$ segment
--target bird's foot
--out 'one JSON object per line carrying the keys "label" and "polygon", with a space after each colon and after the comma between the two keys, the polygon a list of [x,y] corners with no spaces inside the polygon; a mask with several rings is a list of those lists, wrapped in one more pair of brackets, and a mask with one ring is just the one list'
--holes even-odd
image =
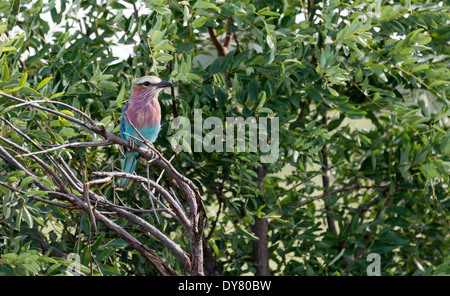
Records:
{"label": "bird's foot", "polygon": [[148,140],[144,140],[144,144],[148,147],[147,151],[150,155],[151,153],[151,161],[153,161],[153,160],[158,158],[158,154],[156,153],[156,149],[153,144],[149,141]]}
{"label": "bird's foot", "polygon": [[137,144],[132,140],[131,139],[129,140],[130,146],[130,150],[131,150],[135,149]]}
{"label": "bird's foot", "polygon": [[101,123],[96,123],[96,126],[102,129],[103,133],[104,132],[106,131],[106,127],[105,124]]}
{"label": "bird's foot", "polygon": [[152,147],[153,149],[148,149],[147,151],[151,156],[150,160],[148,161],[148,165],[149,164],[155,160],[159,158],[158,154],[154,151],[154,147]]}

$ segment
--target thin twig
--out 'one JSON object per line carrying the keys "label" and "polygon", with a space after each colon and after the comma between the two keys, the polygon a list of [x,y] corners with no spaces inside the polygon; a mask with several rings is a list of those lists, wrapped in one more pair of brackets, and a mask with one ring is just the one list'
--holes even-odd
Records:
{"label": "thin twig", "polygon": [[[150,165],[148,162],[147,167],[147,175],[148,183],[147,181],[148,187],[149,197],[152,207],[153,210],[155,210],[155,207],[153,201],[153,194],[150,189],[151,189],[150,179],[150,175],[149,170]],[[159,225],[160,223],[159,218],[156,211],[154,211],[155,216],[158,223]],[[154,190],[156,190],[155,187]]]}
{"label": "thin twig", "polygon": [[188,218],[186,213],[183,208],[178,205],[180,204],[176,202],[174,197],[161,186],[155,182],[149,179],[127,173],[117,172],[93,172],[93,176],[99,176],[122,177],[126,177],[142,183],[146,183],[156,188],[166,199],[172,206],[176,210],[177,216],[182,224],[189,228],[191,227],[191,223]]}
{"label": "thin twig", "polygon": [[[165,171],[164,169],[163,169],[158,178],[156,181],[157,185],[158,184],[162,177]],[[168,162],[171,163],[171,161],[175,158],[176,154],[173,154],[171,158],[170,158]],[[156,189],[154,188],[152,193],[154,194],[154,193]]]}
{"label": "thin twig", "polygon": [[34,194],[26,194],[28,193],[24,191],[13,187],[1,181],[0,180],[0,185],[11,190],[19,193],[28,197],[30,197],[38,201],[51,205],[63,208],[69,209],[73,209],[73,206],[69,204],[65,204],[46,199],[41,197]]}
{"label": "thin twig", "polygon": [[[64,184],[64,183],[59,177],[44,161],[37,157],[33,155],[32,156],[32,157],[37,163],[41,165],[44,170],[49,174],[59,187],[61,191],[67,192],[67,190]],[[0,135],[0,139],[16,149],[26,153],[29,152],[28,150],[11,141],[7,139]]]}
{"label": "thin twig", "polygon": [[[91,225],[93,225],[96,233],[98,236],[98,230],[96,224],[95,217],[93,213],[91,203],[89,197],[89,185],[87,181],[86,173],[86,169],[84,165],[83,159],[79,150],[80,149],[77,149],[80,160],[82,174],[83,180],[83,197],[88,209],[88,213],[91,219]],[[91,263],[91,269],[92,267],[92,261]],[[90,232],[89,235],[90,237]]]}
{"label": "thin twig", "polygon": [[15,108],[23,106],[25,106],[33,104],[37,104],[48,103],[61,105],[79,114],[85,118],[92,124],[96,124],[94,120],[93,120],[83,112],[80,110],[70,105],[66,104],[62,102],[49,100],[30,100],[32,101],[27,101],[19,104],[13,105],[2,110],[2,114],[9,110]]}
{"label": "thin twig", "polygon": [[[1,115],[0,118],[3,121],[21,136],[28,141],[36,148],[39,150],[44,150],[41,146],[37,144],[34,140],[24,133],[10,122],[3,117]],[[50,154],[46,153],[45,154],[45,155],[55,167],[62,176],[68,180],[72,187],[73,183],[73,179],[70,178],[67,173],[65,169],[62,168],[59,164]]]}
{"label": "thin twig", "polygon": [[113,143],[109,140],[101,140],[103,141],[91,142],[77,142],[65,144],[58,145],[52,148],[51,148],[44,150],[18,155],[16,156],[19,157],[26,157],[30,156],[49,152],[70,147],[74,147],[78,148],[83,147],[90,147],[105,146],[110,145]]}

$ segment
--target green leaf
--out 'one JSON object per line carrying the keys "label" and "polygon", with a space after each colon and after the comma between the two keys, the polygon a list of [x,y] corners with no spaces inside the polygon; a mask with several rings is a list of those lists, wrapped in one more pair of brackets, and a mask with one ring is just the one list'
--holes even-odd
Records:
{"label": "green leaf", "polygon": [[128,246],[128,243],[122,239],[118,238],[120,239],[115,239],[112,241],[111,241],[110,245],[118,248],[124,248]]}
{"label": "green leaf", "polygon": [[197,28],[202,26],[206,23],[207,19],[205,16],[201,16],[197,18],[192,22],[192,27]]}
{"label": "green leaf", "polygon": [[100,81],[98,84],[98,85],[101,90],[110,91],[116,91],[118,86],[118,84],[114,82],[110,81]]}
{"label": "green leaf", "polygon": [[280,13],[275,12],[268,10],[268,7],[267,7],[263,9],[259,11],[258,10],[258,14],[260,14],[266,16],[276,16],[276,17],[280,16]]}
{"label": "green leaf", "polygon": [[193,8],[195,9],[199,8],[200,9],[207,9],[212,8],[210,9],[221,10],[215,4],[207,2],[202,1],[198,1],[194,4]]}
{"label": "green leaf", "polygon": [[39,218],[34,216],[31,216],[33,219],[35,221],[40,225],[43,227],[46,227],[45,223]]}
{"label": "green leaf", "polygon": [[320,93],[316,88],[317,87],[312,87],[308,89],[307,88],[306,93],[307,95],[314,100],[318,102],[322,102],[323,101],[322,97]]}
{"label": "green leaf", "polygon": [[58,262],[54,259],[46,256],[40,256],[36,259],[39,261],[49,263],[55,264]]}
{"label": "green leaf", "polygon": [[19,88],[21,88],[25,86],[28,76],[28,74],[29,73],[25,72],[21,79],[20,83],[19,84]]}
{"label": "green leaf", "polygon": [[351,119],[361,119],[365,117],[367,113],[368,112],[366,112],[362,110],[350,110],[346,112],[347,116]]}
{"label": "green leaf", "polygon": [[60,265],[62,264],[56,263],[58,264],[54,264],[50,266],[47,270],[47,274],[49,275],[53,273],[52,272],[62,266]]}
{"label": "green leaf", "polygon": [[359,68],[356,73],[355,80],[356,83],[361,83],[363,79],[363,74],[361,68]]}
{"label": "green leaf", "polygon": [[1,24],[0,22],[0,34],[2,34],[6,31],[7,27],[7,26],[6,24],[2,22]]}
{"label": "green leaf", "polygon": [[23,218],[24,220],[27,224],[29,228],[33,228],[33,220],[29,212],[25,206],[23,209]]}
{"label": "green leaf", "polygon": [[154,30],[150,38],[150,43],[153,45],[158,44],[165,35],[166,29],[162,30],[164,31]]}
{"label": "green leaf", "polygon": [[5,58],[5,63],[2,64],[1,69],[1,80],[6,81],[9,77],[9,69],[7,63],[6,65],[6,60]]}
{"label": "green leaf", "polygon": [[388,82],[388,80],[386,76],[386,75],[383,70],[380,66],[374,65],[373,67],[372,65],[372,70],[374,71],[378,78],[379,78],[384,82]]}
{"label": "green leaf", "polygon": [[238,229],[241,234],[242,234],[247,238],[251,240],[259,240],[258,236],[257,238],[256,236],[245,229],[244,226],[240,225],[238,225]]}
{"label": "green leaf", "polygon": [[361,224],[355,231],[355,233],[360,234],[366,231],[367,227],[369,226],[370,222],[365,222]]}
{"label": "green leaf", "polygon": [[165,40],[161,41],[157,44],[154,46],[153,50],[156,51],[162,50],[171,51],[175,51],[175,49],[170,43],[168,40]]}
{"label": "green leaf", "polygon": [[368,137],[362,134],[358,134],[358,136],[362,142],[366,143],[366,144],[370,145],[372,142]]}
{"label": "green leaf", "polygon": [[26,191],[25,195],[36,195],[44,197],[47,196],[47,192],[46,191],[36,190],[31,190],[27,192]]}
{"label": "green leaf", "polygon": [[269,108],[263,107],[259,109],[257,109],[257,113],[264,113],[271,114],[275,112]]}
{"label": "green leaf", "polygon": [[185,75],[188,80],[190,80],[201,81],[202,79],[203,78],[195,74],[191,73],[186,73]]}
{"label": "green leaf", "polygon": [[268,48],[274,49],[275,47],[275,43],[273,38],[269,33],[266,38],[267,44],[270,47]]}
{"label": "green leaf", "polygon": [[36,89],[37,90],[38,90],[44,86],[52,79],[53,79],[52,77],[48,77],[46,78],[39,83]]}
{"label": "green leaf", "polygon": [[61,110],[60,112],[70,116],[74,117],[74,114],[69,110]]}
{"label": "green leaf", "polygon": [[412,71],[413,73],[421,71],[426,70],[430,67],[429,66],[428,64],[421,64],[423,65],[419,65],[415,67],[414,67]]}
{"label": "green leaf", "polygon": [[163,15],[168,14],[172,14],[172,11],[171,10],[167,8],[162,6],[159,6],[155,7],[154,5],[153,9],[158,13]]}
{"label": "green leaf", "polygon": [[0,47],[0,53],[3,52],[11,51],[16,50],[16,48],[11,46],[8,46],[4,47]]}
{"label": "green leaf", "polygon": [[433,166],[429,164],[426,164],[422,166],[422,170],[425,175],[428,179],[440,178],[441,177],[439,173]]}
{"label": "green leaf", "polygon": [[66,128],[68,127],[64,128],[58,133],[63,137],[65,138],[69,138],[74,137],[78,135],[74,130],[73,128]]}
{"label": "green leaf", "polygon": [[32,176],[27,176],[29,177],[25,177],[21,182],[19,188],[21,188],[21,189],[28,185],[29,184],[33,183],[34,179]]}
{"label": "green leaf", "polygon": [[332,265],[343,256],[345,249],[342,249],[338,255],[328,264],[327,264],[328,266]]}
{"label": "green leaf", "polygon": [[1,208],[3,208],[3,219],[8,219],[10,215],[11,211],[9,206],[7,205],[5,205]]}
{"label": "green leaf", "polygon": [[386,6],[383,6],[380,17],[379,18],[379,22],[382,22],[387,20],[391,15],[392,9],[393,11],[393,7],[389,5],[384,5]]}
{"label": "green leaf", "polygon": [[213,250],[217,258],[218,258],[222,255],[220,255],[220,251],[217,245],[214,241],[215,240],[211,240],[210,239],[209,244]]}
{"label": "green leaf", "polygon": [[337,97],[339,96],[339,94],[336,90],[331,87],[327,86],[328,91],[334,96]]}
{"label": "green leaf", "polygon": [[97,239],[92,245],[91,248],[91,252],[96,252],[100,246],[103,241],[105,234],[106,233],[101,233],[99,237]]}
{"label": "green leaf", "polygon": [[113,248],[108,248],[103,250],[96,256],[96,260],[99,262],[103,261],[103,260],[107,259],[115,253],[115,249]]}
{"label": "green leaf", "polygon": [[22,217],[22,209],[18,211],[15,222],[16,226],[16,230],[20,230],[21,223]]}
{"label": "green leaf", "polygon": [[60,92],[56,93],[49,98],[51,100],[59,97],[63,95],[65,93],[63,92]]}
{"label": "green leaf", "polygon": [[171,61],[173,58],[170,54],[158,52],[154,55],[155,60],[163,62],[167,61]]}
{"label": "green leaf", "polygon": [[115,268],[115,267],[103,264],[99,264],[101,270],[103,275],[105,276],[112,275],[119,275],[121,274],[119,269]]}
{"label": "green leaf", "polygon": [[125,84],[122,84],[121,88],[115,102],[115,106],[118,107],[120,107],[122,104],[124,97],[126,93],[126,91]]}

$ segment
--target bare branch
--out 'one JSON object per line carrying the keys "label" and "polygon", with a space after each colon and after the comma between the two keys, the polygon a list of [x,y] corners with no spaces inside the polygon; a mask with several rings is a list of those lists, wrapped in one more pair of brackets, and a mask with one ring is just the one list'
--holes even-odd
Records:
{"label": "bare branch", "polygon": [[89,121],[90,123],[95,125],[96,124],[94,120],[93,120],[83,112],[80,110],[74,107],[69,105],[62,102],[49,100],[35,100],[33,101],[28,101],[5,108],[2,112],[3,113],[4,113],[9,110],[15,108],[32,104],[38,104],[47,103],[61,105],[79,114]]}
{"label": "bare branch", "polygon": [[219,57],[225,57],[228,52],[228,50],[229,48],[225,46],[224,45],[219,39],[216,32],[215,28],[207,26],[207,29],[210,36],[212,42],[214,46],[215,46]]}
{"label": "bare branch", "polygon": [[[65,204],[53,201],[46,199],[43,198],[34,194],[27,194],[27,196],[32,198],[38,201],[43,202],[47,204],[59,207],[68,209],[72,209],[74,207],[73,206],[69,204]],[[25,196],[26,192],[19,189],[13,187],[1,181],[0,180],[0,185],[11,190],[19,193]]]}
{"label": "bare branch", "polygon": [[[98,235],[98,230],[96,224],[95,218],[89,198],[89,185],[87,181],[86,172],[85,168],[84,167],[84,163],[82,159],[81,154],[80,157],[80,161],[82,168],[81,167],[83,179],[83,197],[88,209],[88,213],[91,219],[91,226],[92,224],[97,235]],[[79,151],[77,152],[80,154]]]}
{"label": "bare branch", "polygon": [[44,150],[33,152],[28,153],[20,155],[17,155],[17,157],[26,157],[30,156],[49,152],[66,148],[71,147],[77,147],[75,148],[84,147],[90,147],[107,146],[112,144],[112,142],[108,140],[102,140],[104,141],[90,142],[77,142],[58,145],[54,147]]}
{"label": "bare branch", "polygon": [[18,169],[25,172],[27,176],[31,176],[33,179],[34,184],[40,188],[42,190],[47,190],[47,187],[38,180],[37,176],[36,176],[30,172],[21,164],[16,160],[0,145],[0,156],[4,159],[9,163]]}
{"label": "bare branch", "polygon": [[126,177],[145,184],[148,184],[155,188],[162,194],[174,209],[180,222],[188,228],[190,228],[191,224],[184,209],[173,199],[175,198],[161,186],[152,180],[139,176],[127,173],[121,172],[93,172],[94,177],[95,176],[120,177]]}
{"label": "bare branch", "polygon": [[[28,141],[36,148],[41,151],[45,149],[41,147],[33,140],[10,122],[3,117],[0,116],[0,119],[4,122],[9,126],[21,136]],[[62,176],[73,186],[73,179],[75,178],[71,178],[67,173],[50,154],[46,153],[45,154],[45,155],[51,162]],[[67,168],[67,166],[66,166],[67,172],[71,173],[70,169]]]}
{"label": "bare branch", "polygon": [[[39,158],[33,155],[31,157],[38,163],[42,166],[42,167],[52,178],[63,192],[67,192],[67,189],[64,183],[54,171],[43,161]],[[28,150],[7,139],[2,136],[0,136],[0,140],[1,140],[7,143],[16,149],[26,153],[30,152]]]}
{"label": "bare branch", "polygon": [[[26,103],[25,104],[37,109],[48,112],[61,117],[70,121],[88,128],[90,125],[74,117],[61,112],[57,111],[44,107],[43,107],[38,104],[34,103],[34,101],[29,101],[23,100],[11,95],[1,92],[0,91],[0,96],[22,103]],[[90,124],[94,125],[96,124],[92,123]]]}
{"label": "bare branch", "polygon": [[[149,198],[152,206],[152,209],[156,209],[155,208],[153,201],[153,197],[154,199],[153,193],[150,189],[151,186],[150,181],[150,171],[149,166],[150,168],[150,163],[148,163],[147,166],[147,178]],[[160,223],[159,218],[156,211],[154,211],[155,216],[158,223],[159,225]]]}
{"label": "bare branch", "polygon": [[[81,111],[75,111],[88,121],[83,121],[68,114],[42,106],[43,101],[29,101],[20,99],[14,96],[0,92],[0,96],[19,102],[14,107],[26,106],[59,116],[71,122],[87,129],[104,138],[102,142],[71,143],[52,147],[48,149],[44,149],[4,118],[0,117],[6,123],[40,151],[31,152],[24,148],[20,149],[22,158],[30,157],[35,161],[42,164],[43,170],[50,174],[54,173],[56,183],[60,182],[60,191],[52,190],[40,182],[34,174],[29,171],[4,149],[0,145],[0,157],[18,169],[24,171],[27,176],[32,176],[36,185],[50,196],[62,200],[69,201],[74,207],[90,213],[89,204],[94,203],[109,212],[117,214],[131,222],[141,226],[171,250],[181,261],[186,269],[193,275],[203,275],[203,252],[201,239],[203,234],[204,223],[206,219],[206,212],[198,189],[193,182],[177,171],[167,159],[147,141],[143,141],[148,147],[133,144],[133,141],[126,140],[117,135],[107,132],[104,125],[96,123]],[[49,152],[70,147],[76,147],[104,145],[114,145],[114,143],[126,148],[131,152],[136,152],[142,157],[155,163],[174,180],[176,185],[180,188],[189,205],[189,212],[186,212],[172,189],[171,194],[156,182],[147,178],[124,173],[96,172],[98,176],[102,176],[106,178],[88,181],[85,176],[82,181],[77,178],[63,158],[59,155],[56,160]],[[152,225],[134,214],[129,212],[127,208],[110,203],[106,198],[89,190],[89,186],[106,182],[115,176],[120,176],[134,179],[141,183],[148,184],[160,193],[170,205],[171,210],[153,196],[150,196],[151,201],[155,201],[168,213],[184,226],[188,233],[191,252],[190,256],[184,252],[182,248],[176,244]],[[163,274],[174,274],[174,271],[151,250],[142,244],[134,237],[115,224],[94,208],[91,208],[93,216],[98,221],[114,231],[149,260]],[[43,160],[37,157],[40,153],[45,155],[55,167],[57,171],[53,171]],[[57,176],[58,172],[79,195],[68,192],[65,188],[66,184]],[[13,145],[16,150],[18,145],[13,142],[8,144]]]}

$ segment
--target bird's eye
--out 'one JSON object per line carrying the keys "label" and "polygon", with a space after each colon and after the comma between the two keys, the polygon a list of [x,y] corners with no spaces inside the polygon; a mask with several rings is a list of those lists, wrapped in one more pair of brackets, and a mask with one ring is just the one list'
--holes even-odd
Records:
{"label": "bird's eye", "polygon": [[151,84],[147,81],[143,83],[144,86],[148,86]]}

